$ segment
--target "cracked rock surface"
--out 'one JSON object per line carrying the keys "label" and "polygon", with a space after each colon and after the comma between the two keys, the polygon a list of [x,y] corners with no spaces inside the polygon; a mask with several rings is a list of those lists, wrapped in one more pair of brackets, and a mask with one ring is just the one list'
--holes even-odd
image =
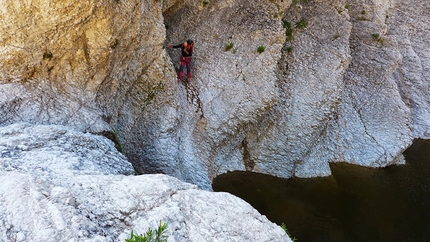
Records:
{"label": "cracked rock surface", "polygon": [[[303,177],[325,176],[330,174],[329,162],[344,162],[375,167],[403,163],[402,152],[417,138],[430,138],[429,72],[430,68],[430,29],[429,2],[416,0],[333,0],[300,1],[296,3],[280,0],[224,0],[204,2],[191,0],[139,1],[119,1],[93,0],[74,4],[19,0],[2,4],[0,10],[4,18],[0,18],[0,124],[4,126],[18,122],[65,125],[85,132],[114,134],[123,151],[138,173],[166,173],[210,191],[213,178],[228,171],[243,170],[264,173],[287,178],[294,176]],[[165,43],[178,44],[189,38],[195,40],[195,51],[192,62],[193,75],[190,83],[177,83],[175,69],[178,65],[179,49],[164,49]],[[262,54],[256,50],[259,46],[266,47]]]}
{"label": "cracked rock surface", "polygon": [[113,143],[104,137],[76,131],[67,127],[55,125],[32,125],[21,123],[0,128],[0,236],[2,241],[123,241],[130,236],[132,230],[136,234],[145,233],[148,228],[156,229],[161,221],[168,224],[168,241],[291,241],[281,227],[271,222],[242,200],[228,193],[216,193],[198,190],[196,186],[166,175],[148,175],[134,176],[134,171],[130,163],[116,149]]}
{"label": "cracked rock surface", "polygon": [[[182,142],[194,146],[184,151],[208,170],[209,179],[227,171],[242,170],[265,173],[287,178],[292,176],[305,177],[325,176],[330,174],[329,162],[345,162],[374,167],[404,163],[402,153],[412,142],[414,138],[429,138],[428,59],[429,52],[425,48],[429,43],[429,3],[414,0],[402,1],[358,1],[311,1],[280,5],[280,1],[262,6],[260,1],[219,1],[205,7],[193,2],[170,4],[163,14],[168,25],[167,34],[168,41],[190,38],[197,39],[195,64],[196,70],[196,80],[202,104],[202,115],[191,119],[197,123],[186,136],[191,142]],[[253,58],[251,54],[261,40],[259,34],[263,34],[263,43],[275,50],[270,57],[259,55]],[[226,43],[234,43],[232,50],[225,50]],[[282,36],[277,35],[279,24],[283,25]],[[174,61],[177,57],[177,52],[169,53]],[[277,13],[277,7],[282,10],[281,19]],[[277,43],[282,43],[282,50],[276,49]]]}

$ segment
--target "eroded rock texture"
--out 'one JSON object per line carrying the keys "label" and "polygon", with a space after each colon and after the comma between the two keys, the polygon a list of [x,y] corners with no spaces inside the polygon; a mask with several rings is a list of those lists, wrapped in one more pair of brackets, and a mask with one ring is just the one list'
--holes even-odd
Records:
{"label": "eroded rock texture", "polygon": [[[167,9],[164,14],[168,25],[167,34],[168,42],[181,42],[189,38],[194,39],[196,47],[193,62],[194,76],[191,83],[184,88],[180,85],[178,89],[182,113],[180,133],[179,154],[185,170],[195,172],[193,183],[203,179],[211,181],[216,175],[229,170],[245,170],[247,165],[243,160],[244,152],[242,144],[249,126],[253,126],[266,111],[272,109],[277,103],[279,93],[275,89],[277,78],[277,63],[281,55],[281,49],[285,39],[280,17],[273,17],[283,11],[280,5],[263,1],[217,1],[204,6],[200,2],[190,1],[185,4]],[[179,58],[179,51],[169,50],[175,64]],[[265,50],[261,54],[256,50],[260,46],[264,46]],[[230,49],[225,47],[230,43],[234,46]]]}
{"label": "eroded rock texture", "polygon": [[[271,174],[282,177],[310,177],[330,174],[329,163],[342,161],[376,167],[403,162],[401,153],[417,138],[429,138],[429,41],[430,3],[418,0],[326,1],[240,0],[203,1],[109,1],[105,0],[71,4],[57,2],[45,3],[37,1],[3,1],[1,5],[0,87],[3,94],[0,98],[1,111],[0,122],[4,125],[20,121],[61,124],[96,133],[109,132],[118,139],[122,149],[139,173],[166,173],[208,189],[213,178],[222,173],[233,170],[245,170]],[[178,65],[179,50],[162,48],[167,43],[177,44],[189,38],[196,43],[192,66],[193,72],[191,83],[176,83],[175,69]],[[263,53],[256,51],[259,46],[266,47]]]}
{"label": "eroded rock texture", "polygon": [[0,128],[0,241],[125,241],[131,233],[142,234],[149,228],[155,230],[161,221],[168,224],[167,236],[169,241],[291,241],[281,227],[271,222],[242,200],[228,193],[215,193],[196,189],[195,185],[182,182],[175,178],[163,174],[135,176],[131,164],[116,149],[113,143],[104,137],[76,131],[68,127],[53,125],[32,125],[21,123]]}
{"label": "eroded rock texture", "polygon": [[[95,133],[104,133],[120,141],[122,149],[140,172],[162,172],[174,174],[175,169],[168,169],[169,166],[178,167],[174,163],[176,159],[174,145],[176,141],[167,130],[176,130],[178,103],[176,83],[169,81],[175,74],[169,58],[164,50],[165,32],[161,13],[162,1],[123,1],[97,0],[78,3],[27,1],[1,2],[1,27],[0,89],[3,94],[0,99],[1,110],[0,122],[4,125],[22,121],[45,124],[60,124]],[[169,156],[167,164],[174,164],[164,167],[151,166],[150,161],[162,159]]]}

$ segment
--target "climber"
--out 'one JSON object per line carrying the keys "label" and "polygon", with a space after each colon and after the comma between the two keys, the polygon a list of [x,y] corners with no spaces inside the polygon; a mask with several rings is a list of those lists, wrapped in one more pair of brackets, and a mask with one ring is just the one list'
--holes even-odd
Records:
{"label": "climber", "polygon": [[188,67],[187,68],[187,82],[190,82],[191,76],[191,58],[193,53],[194,43],[191,39],[188,39],[188,40],[181,44],[175,45],[173,46],[170,44],[167,45],[168,48],[181,48],[180,66],[178,74],[178,82],[180,82],[183,74],[184,66]]}

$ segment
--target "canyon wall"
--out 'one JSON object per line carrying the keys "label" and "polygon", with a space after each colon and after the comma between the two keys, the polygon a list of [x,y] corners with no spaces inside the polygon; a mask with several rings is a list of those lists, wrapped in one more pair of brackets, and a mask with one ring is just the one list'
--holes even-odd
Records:
{"label": "canyon wall", "polygon": [[[0,87],[1,126],[22,121],[33,123],[66,125],[82,131],[105,135],[114,139],[138,173],[166,173],[209,190],[213,178],[228,171],[245,170],[285,177],[308,177],[330,175],[329,162],[346,162],[368,166],[377,167],[403,162],[402,153],[416,138],[430,138],[429,89],[430,3],[416,0],[286,1],[282,0],[158,1],[93,1],[70,3],[29,1],[1,2]],[[195,40],[195,51],[192,61],[193,76],[190,83],[176,81],[175,69],[178,65],[179,49],[164,49],[167,43],[177,44],[187,39]],[[263,52],[256,51],[259,46],[265,47]]]}
{"label": "canyon wall", "polygon": [[[184,3],[164,10],[168,42],[179,41],[189,38],[196,39],[196,52],[194,60],[195,77],[190,89],[198,88],[199,100],[196,110],[200,116],[200,123],[189,128],[190,139],[194,156],[197,154],[206,165],[210,179],[221,173],[233,170],[244,170],[265,173],[287,178],[292,176],[305,177],[324,176],[330,174],[329,162],[345,162],[374,167],[404,163],[402,153],[412,142],[413,138],[429,138],[428,51],[430,32],[426,26],[429,22],[429,4],[416,1],[313,1],[282,2],[221,1],[204,6],[200,3]],[[265,46],[273,59],[267,57],[265,52],[258,54],[256,50],[259,45]],[[234,49],[226,51],[225,45],[234,42]],[[174,62],[178,59],[177,52],[170,53]]]}

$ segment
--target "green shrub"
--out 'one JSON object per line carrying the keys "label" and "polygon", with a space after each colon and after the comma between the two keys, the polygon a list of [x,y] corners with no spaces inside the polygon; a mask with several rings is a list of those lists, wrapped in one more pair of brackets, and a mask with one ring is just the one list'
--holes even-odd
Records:
{"label": "green shrub", "polygon": [[275,18],[282,17],[282,16],[284,12],[283,11],[279,11],[275,13],[273,17]]}
{"label": "green shrub", "polygon": [[234,47],[234,42],[230,41],[228,41],[225,45],[225,51],[228,51]]}
{"label": "green shrub", "polygon": [[296,238],[291,236],[288,231],[284,222],[283,224],[282,222],[281,226],[282,228],[285,232],[291,239],[293,242],[295,242],[298,240]]}
{"label": "green shrub", "polygon": [[301,1],[297,0],[292,0],[292,4],[295,5],[297,5],[299,2],[305,4],[307,3],[307,0],[299,0]]}
{"label": "green shrub", "polygon": [[307,27],[307,23],[305,19],[303,17],[301,20],[295,23],[296,28],[300,29],[305,28]]}
{"label": "green shrub", "polygon": [[333,40],[338,39],[340,36],[339,32],[338,34],[337,32],[334,36],[333,34]]}
{"label": "green shrub", "polygon": [[376,40],[378,40],[380,37],[379,33],[374,33],[370,35]]}
{"label": "green shrub", "polygon": [[[152,86],[148,86],[146,91],[144,91],[144,94],[146,94],[146,98],[143,101],[143,102],[145,105],[150,104],[155,97],[163,90],[165,85],[164,84],[162,81],[158,81],[160,82],[156,85]],[[137,94],[140,94],[138,91]]]}
{"label": "green shrub", "polygon": [[167,223],[162,223],[160,220],[160,224],[156,230],[153,230],[149,228],[148,227],[148,231],[144,234],[139,235],[135,235],[133,231],[131,233],[130,238],[129,238],[124,241],[129,242],[167,242],[167,240],[168,236],[166,235],[165,234],[167,230]]}
{"label": "green shrub", "polygon": [[202,2],[203,6],[205,6],[209,4],[209,2],[205,0]]}
{"label": "green shrub", "polygon": [[285,32],[287,37],[288,42],[289,41],[292,41],[294,38],[294,30],[290,28],[287,28]]}
{"label": "green shrub", "polygon": [[382,43],[384,42],[384,38],[381,37],[379,33],[375,33],[371,34],[371,35],[374,40],[379,42]]}
{"label": "green shrub", "polygon": [[261,53],[265,51],[265,47],[262,45],[261,45],[257,47],[257,52],[260,53]]}
{"label": "green shrub", "polygon": [[283,24],[283,27],[289,29],[291,28],[291,23],[286,20],[282,20]]}

